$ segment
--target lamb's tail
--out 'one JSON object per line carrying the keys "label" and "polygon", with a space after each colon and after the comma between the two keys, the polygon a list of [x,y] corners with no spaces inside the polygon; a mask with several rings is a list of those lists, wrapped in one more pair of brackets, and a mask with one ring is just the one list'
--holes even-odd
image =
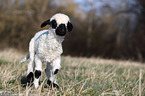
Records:
{"label": "lamb's tail", "polygon": [[28,52],[27,56],[26,56],[21,60],[19,64],[21,64],[28,60],[30,58],[30,54]]}

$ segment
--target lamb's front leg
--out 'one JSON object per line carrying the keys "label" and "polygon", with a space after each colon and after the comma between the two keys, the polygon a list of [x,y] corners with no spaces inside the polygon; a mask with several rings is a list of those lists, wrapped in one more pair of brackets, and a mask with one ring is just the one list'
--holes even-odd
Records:
{"label": "lamb's front leg", "polygon": [[61,67],[60,65],[61,61],[61,58],[60,57],[56,59],[51,63],[46,62],[48,63],[47,64],[45,72],[48,79],[47,83],[50,87],[59,89],[59,86],[56,81],[56,76]]}
{"label": "lamb's front leg", "polygon": [[34,80],[34,84],[35,88],[38,88],[39,84],[39,79],[42,73],[42,62],[38,56],[36,54],[35,56],[35,69],[34,78],[35,76]]}

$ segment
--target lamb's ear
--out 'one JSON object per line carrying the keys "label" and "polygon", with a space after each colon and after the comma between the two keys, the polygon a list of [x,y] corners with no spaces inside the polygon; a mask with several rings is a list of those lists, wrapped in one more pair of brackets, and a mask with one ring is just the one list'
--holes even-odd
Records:
{"label": "lamb's ear", "polygon": [[73,27],[72,23],[68,22],[67,25],[67,27],[68,31],[72,31]]}
{"label": "lamb's ear", "polygon": [[41,28],[46,26],[47,24],[50,25],[50,19],[49,19],[45,21],[41,24]]}

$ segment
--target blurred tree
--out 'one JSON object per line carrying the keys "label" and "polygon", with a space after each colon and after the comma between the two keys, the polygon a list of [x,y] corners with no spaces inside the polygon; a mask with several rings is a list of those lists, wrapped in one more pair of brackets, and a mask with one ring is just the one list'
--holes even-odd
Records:
{"label": "blurred tree", "polygon": [[[100,56],[110,58],[133,58],[143,60],[145,59],[145,49],[143,45],[145,45],[145,20],[144,18],[145,12],[144,10],[145,4],[144,0],[138,0],[140,1],[134,0],[86,0],[80,3],[82,7],[83,5],[84,10],[79,8],[81,7],[73,0],[0,0],[0,44],[1,42],[0,48],[11,47],[16,48],[20,50],[28,50],[28,45],[30,40],[37,31],[41,30],[40,27],[41,22],[49,18],[54,14],[60,12],[64,13],[70,16],[72,22],[74,26],[73,32],[67,34],[66,39],[63,44],[64,48],[64,55],[83,56]],[[48,26],[44,28],[48,28]]]}
{"label": "blurred tree", "polygon": [[88,28],[87,26],[88,30],[87,28],[87,34],[86,32],[87,36],[86,40],[87,39],[86,45],[87,44],[86,48],[87,46],[87,48],[86,52],[89,57],[91,54],[90,50],[91,50],[92,45],[91,41],[92,43],[92,33],[94,28],[93,27],[93,23],[96,11],[95,8],[95,2],[97,1],[93,0],[84,0],[86,1],[81,4],[84,6],[90,7],[89,8],[88,12],[86,12],[87,16],[86,14],[87,19],[86,17],[87,20],[86,21]]}
{"label": "blurred tree", "polygon": [[[58,12],[62,12],[67,13],[71,15],[77,16],[77,14],[75,12],[77,5],[75,2],[74,4],[72,0],[69,0],[69,2],[65,2],[66,4],[66,6],[65,7],[61,5],[59,6],[53,5],[55,4],[53,0],[1,0],[0,9],[0,40],[1,44],[0,47],[8,46],[17,48],[23,50],[23,49],[27,50],[28,48],[28,43],[35,33],[39,30],[40,30],[40,25],[44,20],[49,18],[54,14]],[[3,39],[4,37],[5,39],[5,40]],[[71,5],[71,9],[70,7]]]}

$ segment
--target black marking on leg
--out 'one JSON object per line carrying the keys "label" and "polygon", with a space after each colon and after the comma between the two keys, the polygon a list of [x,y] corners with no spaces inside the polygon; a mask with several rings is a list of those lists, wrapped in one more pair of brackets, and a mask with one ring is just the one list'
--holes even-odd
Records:
{"label": "black marking on leg", "polygon": [[49,80],[48,79],[47,83],[50,87],[52,84],[53,83]]}
{"label": "black marking on leg", "polygon": [[55,83],[53,83],[53,87],[59,89],[59,85]]}
{"label": "black marking on leg", "polygon": [[57,69],[54,71],[54,75],[58,73],[59,69]]}
{"label": "black marking on leg", "polygon": [[27,82],[26,86],[28,86],[32,87],[33,85],[34,77],[33,72],[31,72],[27,75],[27,79],[26,82]]}
{"label": "black marking on leg", "polygon": [[27,82],[29,83],[33,82],[34,78],[34,76],[32,72],[30,72],[27,76]]}
{"label": "black marking on leg", "polygon": [[58,84],[54,83],[49,80],[48,79],[47,83],[51,88],[55,88],[59,89],[60,88]]}
{"label": "black marking on leg", "polygon": [[37,78],[38,79],[41,75],[41,71],[37,70],[35,72],[35,78]]}

